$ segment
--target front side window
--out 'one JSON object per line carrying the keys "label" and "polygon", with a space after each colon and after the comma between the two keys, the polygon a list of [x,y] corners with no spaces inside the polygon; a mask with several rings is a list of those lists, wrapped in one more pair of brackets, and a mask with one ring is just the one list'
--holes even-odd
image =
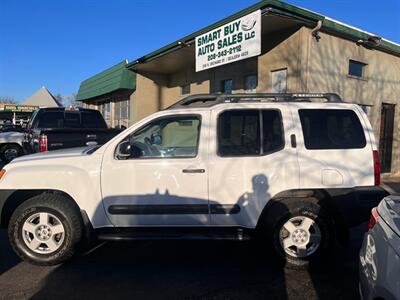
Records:
{"label": "front side window", "polygon": [[159,119],[148,124],[143,127],[130,136],[130,143],[135,157],[142,158],[188,158],[197,156],[200,131],[201,121],[200,116],[178,116],[174,117],[171,117]]}
{"label": "front side window", "polygon": [[300,109],[299,112],[303,133],[305,145],[306,148],[314,150],[319,149],[355,149],[364,148],[366,144],[365,134],[359,119],[353,110],[329,109]]}
{"label": "front side window", "polygon": [[283,130],[280,112],[277,110],[231,110],[221,113],[218,119],[218,154],[223,157],[230,156],[247,156],[262,155],[274,152],[283,148],[284,144]]}

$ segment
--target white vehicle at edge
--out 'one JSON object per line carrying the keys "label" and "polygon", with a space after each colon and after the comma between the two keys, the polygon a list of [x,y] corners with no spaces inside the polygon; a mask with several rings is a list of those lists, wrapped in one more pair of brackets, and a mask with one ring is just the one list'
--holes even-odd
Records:
{"label": "white vehicle at edge", "polygon": [[17,157],[23,154],[23,147],[24,133],[20,132],[15,132],[12,131],[8,132],[4,132],[0,133],[0,159],[4,162],[8,162]]}
{"label": "white vehicle at edge", "polygon": [[[293,264],[304,265],[329,253],[336,241],[346,235],[347,215],[368,219],[370,210],[386,193],[379,186],[379,164],[371,126],[364,112],[357,105],[340,103],[336,94],[247,94],[243,95],[196,95],[182,100],[168,109],[155,113],[130,127],[101,147],[67,149],[17,158],[1,171],[0,190],[1,226],[8,227],[10,242],[17,254],[27,261],[42,265],[57,264],[71,257],[82,240],[92,234],[102,240],[200,237],[243,240],[256,236],[270,244],[281,257]],[[313,102],[314,98],[325,98],[328,102]]]}

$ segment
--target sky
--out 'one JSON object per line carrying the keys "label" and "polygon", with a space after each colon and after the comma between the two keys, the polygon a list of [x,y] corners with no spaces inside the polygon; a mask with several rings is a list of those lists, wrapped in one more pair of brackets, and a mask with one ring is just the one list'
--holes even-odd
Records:
{"label": "sky", "polygon": [[[44,85],[54,94],[70,95],[77,92],[81,81],[125,59],[131,61],[251,5],[258,1],[252,0],[111,0],[0,0],[0,96],[9,96],[20,102],[31,95]],[[400,0],[385,0],[381,1],[371,0],[288,0],[284,2],[303,7],[368,31],[400,44]]]}

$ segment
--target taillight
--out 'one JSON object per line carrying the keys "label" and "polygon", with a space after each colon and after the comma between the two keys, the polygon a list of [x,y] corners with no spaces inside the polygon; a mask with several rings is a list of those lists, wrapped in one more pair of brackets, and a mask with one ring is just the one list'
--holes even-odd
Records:
{"label": "taillight", "polygon": [[371,230],[375,225],[379,219],[379,215],[376,208],[373,208],[371,211],[371,217],[368,224],[368,230]]}
{"label": "taillight", "polygon": [[381,181],[380,175],[381,171],[380,164],[379,156],[379,152],[376,150],[373,151],[373,155],[374,173],[374,181],[376,186],[380,185]]}
{"label": "taillight", "polygon": [[47,136],[45,135],[41,135],[39,141],[39,151],[42,152],[46,152],[48,150],[47,143]]}

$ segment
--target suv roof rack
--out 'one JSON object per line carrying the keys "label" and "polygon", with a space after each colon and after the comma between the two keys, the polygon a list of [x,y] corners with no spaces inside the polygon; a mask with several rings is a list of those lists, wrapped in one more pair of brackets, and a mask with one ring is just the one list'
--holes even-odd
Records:
{"label": "suv roof rack", "polygon": [[339,103],[343,102],[339,95],[332,93],[259,93],[249,94],[241,93],[239,94],[197,94],[188,96],[167,108],[170,109],[188,107],[208,107],[223,103],[232,103],[255,102],[313,102],[314,99],[323,99],[327,102],[334,103]]}

